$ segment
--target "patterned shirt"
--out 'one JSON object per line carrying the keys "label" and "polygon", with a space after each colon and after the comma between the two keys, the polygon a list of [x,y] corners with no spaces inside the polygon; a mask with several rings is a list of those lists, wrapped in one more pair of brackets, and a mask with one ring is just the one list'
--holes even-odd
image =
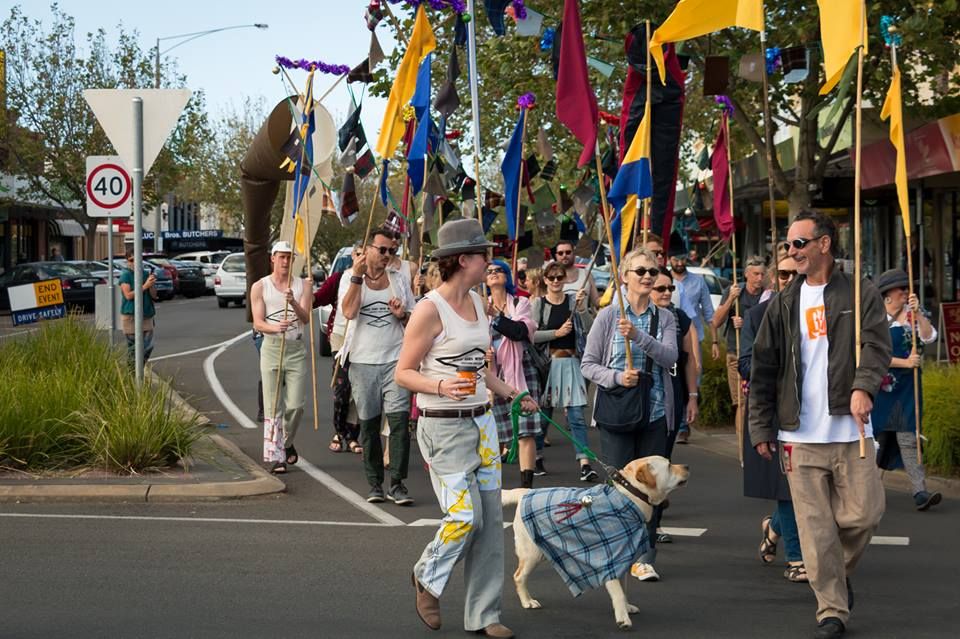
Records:
{"label": "patterned shirt", "polygon": [[[650,422],[665,416],[664,395],[663,370],[656,362],[652,362],[651,373],[653,377],[650,396]],[[643,333],[649,333],[650,323],[657,307],[650,301],[645,311],[639,315],[635,314],[631,306],[626,304],[626,314],[638,332]],[[626,359],[624,343],[624,338],[619,331],[615,331],[609,364],[610,368],[622,371],[626,369]],[[647,354],[633,343],[631,347],[631,352],[633,360],[633,369],[645,371]],[[656,337],[658,341],[662,340],[663,334],[662,326],[658,324],[658,328]]]}

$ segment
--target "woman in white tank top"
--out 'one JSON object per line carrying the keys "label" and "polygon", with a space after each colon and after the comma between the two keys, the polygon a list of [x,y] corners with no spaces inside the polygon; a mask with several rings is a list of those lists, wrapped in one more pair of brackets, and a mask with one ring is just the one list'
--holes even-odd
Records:
{"label": "woman in white tank top", "polygon": [[[484,282],[489,244],[477,219],[462,219],[445,223],[438,232],[438,248],[434,253],[444,283],[419,302],[409,321],[396,369],[396,382],[416,393],[420,416],[417,433],[420,450],[429,467],[431,481],[445,518],[413,569],[413,581],[416,588],[416,614],[432,630],[440,627],[439,599],[457,562],[467,557],[464,574],[466,583],[464,626],[466,631],[485,631],[488,636],[509,637],[513,633],[499,622],[503,579],[503,546],[499,443],[487,396],[487,390],[504,397],[515,397],[518,392],[484,368],[484,356],[491,342],[482,298],[470,289]],[[524,411],[538,411],[536,403],[526,396],[522,401]],[[474,381],[463,377],[469,368],[479,371]]]}

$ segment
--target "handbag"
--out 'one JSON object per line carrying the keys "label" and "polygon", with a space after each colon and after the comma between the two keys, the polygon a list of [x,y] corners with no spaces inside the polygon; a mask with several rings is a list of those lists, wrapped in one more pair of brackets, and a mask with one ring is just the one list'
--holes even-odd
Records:
{"label": "handbag", "polygon": [[[652,358],[647,354],[644,369],[640,374],[637,386],[632,387],[616,386],[608,389],[598,385],[594,411],[594,419],[600,429],[615,433],[629,433],[644,425],[649,417],[650,390],[652,386]],[[650,323],[649,332],[656,339],[658,328],[659,311],[655,311]]]}

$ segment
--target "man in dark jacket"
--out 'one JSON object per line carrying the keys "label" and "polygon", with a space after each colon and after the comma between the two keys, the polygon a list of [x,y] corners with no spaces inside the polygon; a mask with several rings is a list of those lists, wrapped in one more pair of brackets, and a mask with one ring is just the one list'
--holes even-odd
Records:
{"label": "man in dark jacket", "polygon": [[[804,210],[792,222],[784,247],[797,264],[798,277],[769,305],[754,342],[749,407],[751,441],[760,455],[770,460],[779,440],[780,462],[787,475],[794,502],[803,558],[818,604],[816,637],[842,636],[854,601],[849,576],[866,548],[885,510],[885,497],[875,457],[870,418],[873,400],[891,360],[891,344],[883,303],[875,286],[865,278],[860,285],[860,346],[858,354],[854,314],[855,280],[835,267],[836,226],[828,216]],[[866,437],[867,456],[860,458],[858,441]]]}

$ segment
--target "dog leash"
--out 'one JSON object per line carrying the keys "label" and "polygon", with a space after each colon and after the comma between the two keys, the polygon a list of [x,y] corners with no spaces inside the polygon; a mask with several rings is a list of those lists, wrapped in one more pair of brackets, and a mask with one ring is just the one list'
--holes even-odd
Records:
{"label": "dog leash", "polygon": [[[529,395],[529,391],[523,391],[516,396],[511,405],[510,411],[512,426],[512,438],[510,447],[504,462],[510,464],[517,463],[519,451],[519,419],[521,415],[530,416],[535,413],[525,413],[521,407],[521,401],[524,397]],[[576,449],[590,460],[596,462],[603,470],[611,481],[615,481],[620,472],[615,468],[605,463],[588,447],[580,443],[564,428],[551,419],[543,410],[539,410],[538,414],[557,429],[561,434],[571,442]]]}

